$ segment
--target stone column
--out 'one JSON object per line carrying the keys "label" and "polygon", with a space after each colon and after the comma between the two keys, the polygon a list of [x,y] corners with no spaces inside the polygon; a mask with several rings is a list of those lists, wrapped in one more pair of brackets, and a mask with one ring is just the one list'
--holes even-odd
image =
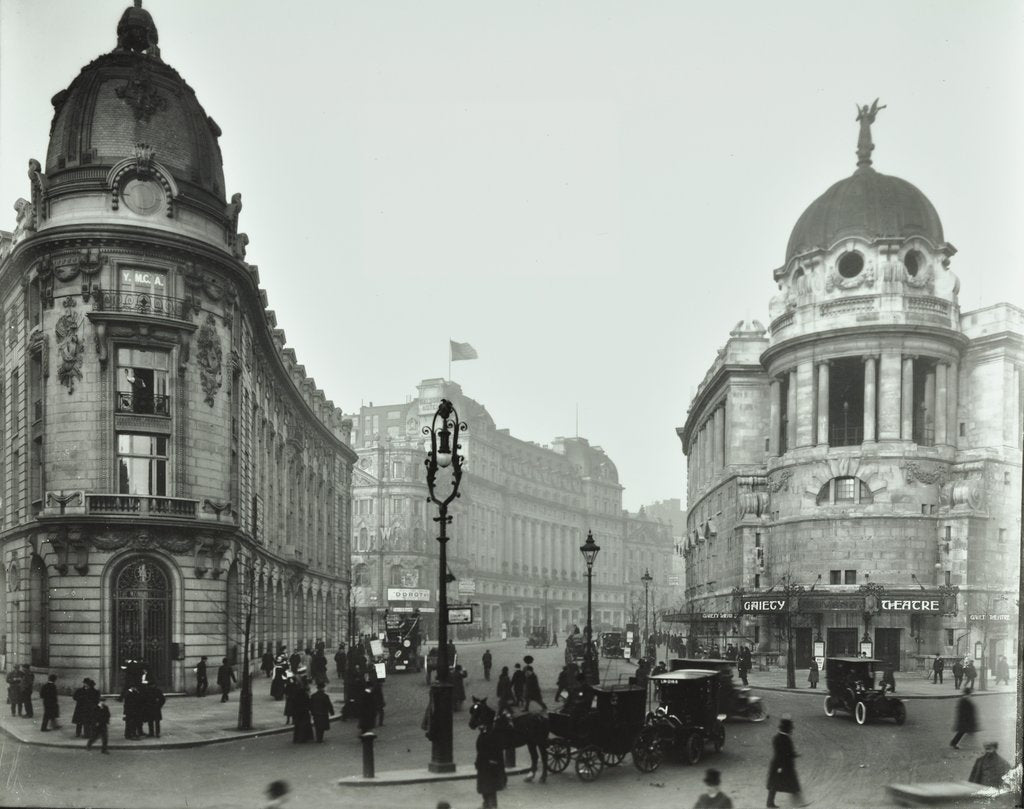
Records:
{"label": "stone column", "polygon": [[863,442],[875,442],[876,389],[876,358],[868,355],[864,360],[864,391]]}
{"label": "stone column", "polygon": [[720,416],[722,423],[722,443],[721,458],[723,468],[729,465],[731,456],[730,449],[731,433],[729,421],[729,416],[728,397],[723,402],[720,411]]}
{"label": "stone column", "polygon": [[720,470],[724,467],[725,461],[724,446],[725,412],[724,407],[720,407],[715,412],[715,418],[714,422],[715,432],[714,439],[716,447],[716,458],[717,460],[716,469]]}
{"label": "stone column", "polygon": [[799,364],[796,371],[798,395],[796,399],[797,415],[796,433],[797,445],[801,447],[813,445],[814,432],[813,415],[814,406],[813,387],[814,365],[812,361],[806,361]]}
{"label": "stone column", "polygon": [[878,388],[878,440],[894,440],[900,438],[901,362],[901,357],[898,353],[882,352],[880,359],[879,379]]}
{"label": "stone column", "polygon": [[927,444],[927,431],[931,429],[932,437],[932,444],[937,443],[937,437],[935,429],[935,412],[937,407],[935,377],[935,370],[931,368],[926,375],[925,380],[924,402],[925,404],[922,428],[925,432],[923,439]]}
{"label": "stone column", "polygon": [[770,384],[770,415],[769,438],[769,448],[768,452],[769,456],[776,457],[779,455],[779,440],[781,412],[781,387],[778,378],[773,378]]}
{"label": "stone column", "polygon": [[829,396],[830,364],[827,360],[818,364],[817,407],[817,446],[829,446]]}
{"label": "stone column", "polygon": [[1008,446],[1020,447],[1020,436],[1018,432],[1019,418],[1019,403],[1020,381],[1019,371],[1016,366],[1008,362],[1005,367],[1005,379],[1006,391],[1004,409],[1004,444]]}
{"label": "stone column", "polygon": [[947,382],[948,364],[941,362],[936,365],[935,378],[934,421],[935,444],[948,444],[948,427],[947,423],[948,407],[948,386]]}
{"label": "stone column", "polygon": [[914,356],[904,356],[902,360],[901,420],[901,437],[905,440],[913,440],[913,403],[914,389],[913,385],[914,361]]}
{"label": "stone column", "polygon": [[787,450],[791,451],[796,447],[797,433],[797,374],[795,369],[788,371],[787,412]]}
{"label": "stone column", "polygon": [[947,425],[948,443],[958,448],[960,440],[959,435],[958,412],[959,377],[959,363],[955,360],[950,363],[947,375]]}

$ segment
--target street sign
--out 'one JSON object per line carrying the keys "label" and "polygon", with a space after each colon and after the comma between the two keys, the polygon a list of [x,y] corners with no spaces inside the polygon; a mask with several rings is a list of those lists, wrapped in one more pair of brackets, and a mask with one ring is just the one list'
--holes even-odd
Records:
{"label": "street sign", "polygon": [[431,599],[431,593],[430,589],[416,588],[387,588],[387,597],[388,601],[422,601],[429,602]]}
{"label": "street sign", "polygon": [[458,582],[458,593],[461,595],[471,595],[476,593],[476,582],[472,579],[460,579]]}
{"label": "street sign", "polygon": [[448,622],[450,625],[469,624],[473,623],[473,609],[471,605],[464,607],[448,607]]}

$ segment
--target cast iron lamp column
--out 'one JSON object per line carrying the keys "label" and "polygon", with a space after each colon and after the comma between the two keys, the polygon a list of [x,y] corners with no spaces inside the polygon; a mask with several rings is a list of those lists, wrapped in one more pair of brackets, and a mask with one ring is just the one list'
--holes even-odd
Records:
{"label": "cast iron lamp column", "polygon": [[649,586],[653,579],[649,572],[649,569],[645,569],[645,574],[641,577],[644,587],[644,635],[643,650],[642,654],[646,657],[651,658],[649,623],[648,620],[649,615],[648,606],[648,600]]}
{"label": "cast iron lamp column", "polygon": [[[442,399],[434,416],[430,427],[424,427],[423,432],[429,436],[430,446],[425,464],[429,498],[438,508],[439,516],[434,519],[439,525],[438,610],[437,620],[438,632],[438,653],[436,679],[431,686],[431,726],[432,748],[429,771],[437,773],[451,773],[456,769],[453,759],[453,712],[452,685],[449,678],[447,594],[448,572],[446,545],[448,540],[446,529],[452,518],[448,514],[448,506],[459,494],[463,457],[459,455],[459,433],[467,429],[466,424],[460,422],[456,410],[450,401]],[[451,492],[440,499],[435,492],[435,478],[438,468],[452,468]]]}
{"label": "cast iron lamp column", "polygon": [[597,669],[597,662],[594,658],[592,644],[592,571],[593,565],[600,548],[595,542],[591,531],[588,531],[587,539],[580,549],[587,567],[587,601],[586,646],[583,669],[587,682],[594,685],[599,684],[599,673]]}

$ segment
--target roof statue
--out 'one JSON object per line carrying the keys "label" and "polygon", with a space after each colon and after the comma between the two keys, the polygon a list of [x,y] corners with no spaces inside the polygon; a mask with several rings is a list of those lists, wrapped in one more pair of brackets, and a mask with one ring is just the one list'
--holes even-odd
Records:
{"label": "roof statue", "polygon": [[144,52],[159,59],[158,38],[158,33],[154,22],[149,12],[142,8],[142,0],[134,0],[134,6],[125,10],[117,26],[118,45],[117,50],[125,50],[140,53]]}
{"label": "roof statue", "polygon": [[857,106],[858,111],[857,120],[860,124],[860,128],[857,147],[858,167],[869,167],[872,163],[871,156],[874,146],[872,141],[870,127],[874,122],[878,112],[888,105],[878,105],[879,98],[876,98],[870,107],[867,105]]}

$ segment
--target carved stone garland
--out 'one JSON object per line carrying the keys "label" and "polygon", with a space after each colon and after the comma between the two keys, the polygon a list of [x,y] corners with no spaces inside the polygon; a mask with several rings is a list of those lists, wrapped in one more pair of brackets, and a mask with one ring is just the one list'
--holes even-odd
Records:
{"label": "carved stone garland", "polygon": [[222,385],[223,353],[219,337],[217,333],[215,320],[212,314],[207,313],[206,319],[199,331],[197,343],[197,357],[200,370],[202,386],[205,394],[205,402],[212,407],[215,400],[215,395]]}
{"label": "carved stone garland", "polygon": [[55,338],[60,358],[60,365],[57,372],[59,381],[68,387],[69,395],[73,393],[76,379],[82,379],[81,367],[83,362],[84,344],[81,333],[82,317],[73,309],[76,305],[74,299],[69,297],[64,299],[65,312],[57,322],[55,328]]}

